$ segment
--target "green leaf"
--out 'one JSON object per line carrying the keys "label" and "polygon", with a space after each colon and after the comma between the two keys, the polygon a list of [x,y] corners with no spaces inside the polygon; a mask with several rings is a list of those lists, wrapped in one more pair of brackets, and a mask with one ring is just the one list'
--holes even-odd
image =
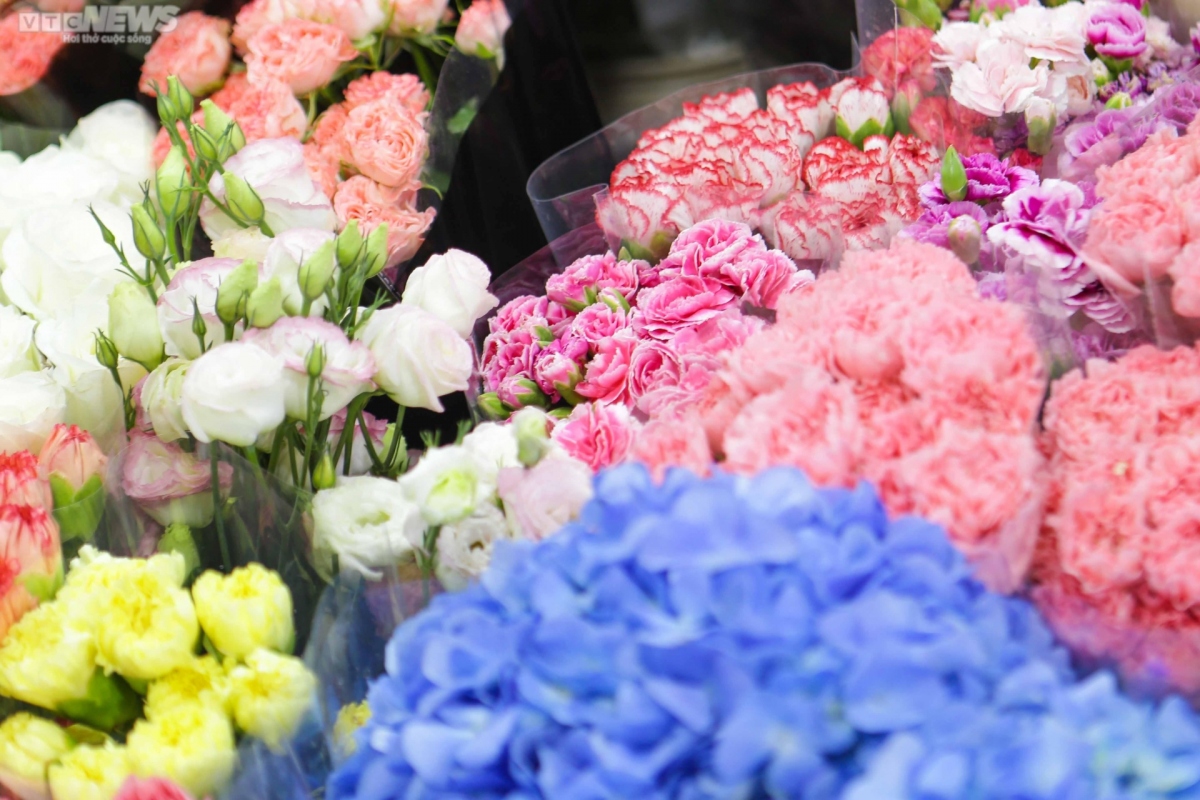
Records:
{"label": "green leaf", "polygon": [[19,579],[25,589],[42,603],[48,602],[54,599],[63,582],[63,577],[60,569],[55,575],[33,574],[22,575]]}
{"label": "green leaf", "polygon": [[68,131],[54,128],[39,128],[15,122],[6,122],[0,122],[0,150],[12,151],[23,158],[33,155],[51,145],[57,144]]}
{"label": "green leaf", "polygon": [[478,99],[472,99],[465,104],[452,116],[447,120],[446,127],[450,133],[459,136],[466,132],[477,115],[479,110],[479,103]]}
{"label": "green leaf", "polygon": [[89,682],[86,697],[62,703],[57,710],[63,715],[102,731],[112,731],[133,721],[141,715],[142,701],[136,692],[118,675],[106,675],[103,670],[97,669]]}
{"label": "green leaf", "polygon": [[54,501],[54,516],[60,527],[61,535],[64,541],[72,539],[90,540],[97,529],[105,510],[107,496],[100,475],[95,475],[77,490],[59,474],[52,474],[49,480]]}

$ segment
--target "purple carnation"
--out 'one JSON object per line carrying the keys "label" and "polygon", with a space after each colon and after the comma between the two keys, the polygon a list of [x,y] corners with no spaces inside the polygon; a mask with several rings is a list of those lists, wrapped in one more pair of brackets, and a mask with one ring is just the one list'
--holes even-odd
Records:
{"label": "purple carnation", "polygon": [[[985,204],[1001,201],[1013,193],[1038,184],[1039,178],[1035,172],[1026,168],[1011,165],[1007,159],[1002,161],[991,153],[981,153],[961,159],[968,181],[965,201]],[[924,207],[933,208],[950,202],[943,191],[940,180],[936,179],[920,187],[920,194]]]}
{"label": "purple carnation", "polygon": [[979,224],[981,243],[979,261],[982,269],[989,270],[994,267],[993,249],[987,237],[987,232],[992,220],[988,213],[977,204],[967,201],[961,201],[926,209],[920,218],[905,229],[900,235],[921,242],[938,246],[945,249],[954,250],[949,234],[950,225],[957,219],[968,216]]}
{"label": "purple carnation", "polygon": [[1100,6],[1092,15],[1087,24],[1087,38],[1099,55],[1120,60],[1136,58],[1146,50],[1146,30],[1145,19],[1139,11],[1130,5],[1118,3]]}
{"label": "purple carnation", "polygon": [[1155,96],[1156,109],[1162,120],[1174,126],[1179,133],[1184,132],[1200,111],[1200,84],[1189,81],[1179,81],[1158,91]]}

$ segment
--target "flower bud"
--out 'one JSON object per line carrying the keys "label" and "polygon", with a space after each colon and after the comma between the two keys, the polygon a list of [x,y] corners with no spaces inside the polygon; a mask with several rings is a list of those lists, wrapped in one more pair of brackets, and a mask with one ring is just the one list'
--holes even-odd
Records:
{"label": "flower bud", "polygon": [[181,118],[180,117],[171,99],[166,91],[161,91],[162,87],[156,88],[157,102],[157,111],[162,127],[168,128]]}
{"label": "flower bud", "polygon": [[156,306],[143,286],[132,282],[125,282],[117,285],[109,297],[109,330],[113,343],[120,354],[152,371],[162,361],[164,344],[158,321]]}
{"label": "flower bud", "polygon": [[246,314],[249,325],[254,328],[268,328],[284,316],[282,285],[278,277],[273,277],[257,286],[251,293],[247,301]]}
{"label": "flower bud", "polygon": [[942,12],[938,5],[932,0],[895,0],[895,4],[901,11],[905,12],[922,25],[936,31],[942,26]]}
{"label": "flower bud", "polygon": [[313,487],[316,491],[320,491],[332,488],[336,485],[336,473],[330,453],[325,452],[319,461],[317,466],[312,475],[312,483]]}
{"label": "flower bud", "polygon": [[336,266],[335,257],[335,240],[329,240],[319,246],[305,260],[299,268],[298,279],[301,291],[306,298],[314,301],[323,296],[333,275]]}
{"label": "flower bud", "polygon": [[574,408],[556,408],[547,412],[548,417],[554,420],[560,421],[568,419],[573,412]]}
{"label": "flower bud", "polygon": [[203,349],[208,331],[206,322],[198,307],[198,304],[194,298],[193,303],[193,314],[192,331],[201,344],[201,348]]}
{"label": "flower bud", "polygon": [[131,211],[133,232],[135,244],[139,252],[146,258],[152,260],[160,260],[165,250],[166,244],[165,237],[157,221],[145,206],[140,204],[132,207]]}
{"label": "flower bud", "polygon": [[1050,151],[1057,122],[1056,110],[1050,102],[1040,98],[1034,98],[1030,103],[1025,112],[1026,122],[1029,130],[1028,149],[1036,155],[1045,155]]}
{"label": "flower bud", "polygon": [[543,410],[533,408],[526,408],[517,412],[512,419],[518,445],[518,459],[525,467],[533,467],[542,459],[549,447],[549,419]]}
{"label": "flower bud", "polygon": [[1127,108],[1132,106],[1132,100],[1130,94],[1123,92],[1118,92],[1111,97],[1105,104],[1105,108],[1117,110]]}
{"label": "flower bud", "polygon": [[388,257],[388,225],[384,223],[377,226],[367,237],[367,278],[373,277],[381,272],[386,265]]}
{"label": "flower bud", "polygon": [[948,237],[950,248],[959,259],[969,266],[975,264],[978,260],[980,255],[982,238],[982,231],[978,221],[968,216],[960,216],[951,221],[948,230]]}
{"label": "flower bud", "polygon": [[187,525],[180,523],[170,523],[157,544],[157,552],[162,553],[178,553],[184,558],[185,568],[185,575],[189,576],[199,569],[201,565],[198,549],[190,529]]}
{"label": "flower bud", "polygon": [[325,352],[323,346],[317,344],[310,351],[306,359],[306,371],[309,377],[315,379],[320,377],[323,372],[325,365]]}
{"label": "flower bud", "polygon": [[107,369],[112,370],[116,369],[119,359],[119,354],[115,345],[111,339],[101,331],[97,331],[95,335],[96,342],[95,347],[96,358],[101,365]]}
{"label": "flower bud", "polygon": [[190,92],[183,86],[176,76],[172,75],[167,77],[167,94],[178,119],[189,119],[194,111],[194,99]]}
{"label": "flower bud", "polygon": [[169,222],[182,216],[189,203],[191,185],[183,152],[178,146],[174,145],[170,149],[166,157],[156,173],[156,189],[160,206]]}
{"label": "flower bud", "polygon": [[[387,426],[385,434],[380,446],[379,454],[382,458],[386,458],[387,454],[392,452],[393,444],[398,436],[400,441],[395,445],[395,451],[394,458],[397,462],[406,456],[407,450],[407,446],[404,438],[402,434],[398,429],[395,423],[391,423]],[[384,466],[390,469],[396,465],[393,464],[385,464]]]}
{"label": "flower bud", "polygon": [[535,382],[524,378],[502,380],[497,393],[500,399],[511,408],[517,409],[529,406],[536,406],[547,407],[548,399]]}
{"label": "flower bud", "polygon": [[223,139],[227,139],[231,155],[246,145],[245,137],[238,123],[210,100],[205,100],[200,103],[203,112],[204,120],[203,124],[205,131],[210,134],[219,144]]}
{"label": "flower bud", "polygon": [[950,201],[962,201],[966,197],[968,186],[968,181],[963,164],[955,148],[951,145],[945,153],[941,169],[941,180],[943,192]]}
{"label": "flower bud", "polygon": [[493,420],[507,420],[513,411],[501,401],[496,393],[486,393],[480,395],[477,401],[478,406],[484,415]]}
{"label": "flower bud", "polygon": [[248,297],[258,284],[258,266],[253,260],[247,260],[231,271],[219,286],[216,307],[217,317],[226,325],[234,324],[245,315]]}
{"label": "flower bud", "polygon": [[265,211],[264,205],[257,193],[244,179],[232,172],[227,172],[224,176],[227,206],[236,220],[256,225],[262,223]]}
{"label": "flower bud", "polygon": [[359,229],[358,220],[351,219],[338,235],[336,241],[336,254],[338,263],[345,269],[352,268],[359,258],[364,241]]}
{"label": "flower bud", "polygon": [[210,134],[201,126],[192,125],[189,130],[191,139],[197,153],[206,160],[219,162],[223,160],[220,146],[217,139]]}

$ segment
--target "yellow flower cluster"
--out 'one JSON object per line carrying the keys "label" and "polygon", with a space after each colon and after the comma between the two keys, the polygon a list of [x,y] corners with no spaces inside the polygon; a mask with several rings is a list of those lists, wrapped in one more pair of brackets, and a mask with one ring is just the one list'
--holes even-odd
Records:
{"label": "yellow flower cluster", "polygon": [[[189,590],[184,586],[186,565],[179,554],[160,554],[148,559],[117,558],[89,547],[82,549],[56,598],[30,612],[11,628],[0,649],[0,693],[102,729],[135,721],[124,742],[75,745],[58,725],[29,714],[18,714],[0,724],[0,783],[34,787],[29,796],[51,796],[56,800],[111,800],[129,775],[167,777],[198,798],[216,792],[229,781],[236,767],[236,732],[263,739],[273,749],[285,744],[314,701],[316,679],[300,660],[287,654],[294,642],[291,595],[277,574],[255,563],[229,574],[204,573]],[[138,699],[131,686],[143,693],[139,719]]]}

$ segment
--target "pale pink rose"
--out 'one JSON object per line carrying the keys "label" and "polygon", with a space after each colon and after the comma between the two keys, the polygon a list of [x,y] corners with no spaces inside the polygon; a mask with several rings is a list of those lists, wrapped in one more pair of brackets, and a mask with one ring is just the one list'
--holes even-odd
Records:
{"label": "pale pink rose", "polygon": [[504,37],[512,22],[503,0],[474,0],[462,14],[455,36],[455,44],[458,49],[470,55],[478,55],[485,58],[496,57],[498,68],[503,69],[504,61]]}
{"label": "pale pink rose", "polygon": [[433,33],[446,14],[450,0],[390,0],[392,17],[392,21],[389,29],[392,34],[400,35],[417,33],[426,34]]}
{"label": "pale pink rose", "polygon": [[637,342],[629,358],[627,378],[627,388],[630,402],[639,406],[642,398],[653,391],[678,385],[682,379],[684,368],[683,360],[673,347],[655,340],[650,339]]}
{"label": "pale pink rose", "polygon": [[53,499],[50,487],[44,477],[37,458],[27,450],[14,453],[0,453],[0,505],[28,505],[41,507],[49,510],[53,510]]}
{"label": "pale pink rose", "polygon": [[1005,113],[1022,113],[1031,100],[1046,91],[1050,77],[1048,68],[1044,63],[1032,68],[1024,48],[1017,42],[992,39],[979,46],[976,62],[964,64],[954,72],[950,94],[957,103],[990,117],[999,117]]}
{"label": "pale pink rose", "polygon": [[104,478],[107,462],[107,458],[89,433],[74,425],[58,424],[52,431],[39,455],[39,465],[46,476],[57,475],[77,491],[94,477]]}
{"label": "pale pink rose", "polygon": [[[194,454],[184,451],[178,443],[165,443],[155,435],[133,432],[131,436],[122,467],[122,487],[124,492],[158,523],[164,525],[181,521],[197,527],[208,523],[213,513],[211,466],[209,461],[201,461]],[[219,463],[218,468],[220,486],[223,491],[232,485],[233,467],[226,463]]]}
{"label": "pale pink rose", "polygon": [[0,509],[0,644],[4,640],[8,631],[23,615],[37,606],[40,602],[26,587],[25,578],[53,579],[61,577],[63,567],[59,528],[52,515],[44,508],[32,506],[2,505]]}
{"label": "pale pink rose", "polygon": [[558,424],[552,434],[553,440],[563,447],[567,454],[586,463],[594,472],[624,461],[632,445],[636,424],[625,407],[621,405],[604,405],[593,403],[585,403],[576,407],[569,418]]}
{"label": "pale pink rose", "polygon": [[361,342],[350,340],[339,326],[318,318],[284,317],[269,328],[248,330],[241,341],[254,345],[279,358],[285,367],[285,406],[290,417],[300,420],[307,419],[309,379],[306,360],[317,347],[324,353],[324,367],[320,375],[320,385],[325,393],[319,416],[323,420],[342,410],[358,395],[374,389],[372,381],[377,366],[370,348]]}
{"label": "pale pink rose", "polygon": [[430,94],[417,75],[407,74],[396,75],[382,70],[367,74],[352,81],[346,88],[344,94],[347,110],[368,104],[383,97],[400,105],[413,115],[426,111],[430,102]]}
{"label": "pale pink rose", "polygon": [[289,19],[281,23],[262,27],[247,43],[246,65],[250,82],[277,81],[287,84],[295,96],[307,95],[331,82],[343,62],[350,61],[358,56],[358,52],[344,31],[334,26],[300,19]]}
{"label": "pale pink rose", "polygon": [[226,81],[225,85],[210,98],[212,102],[236,120],[249,143],[262,139],[289,137],[300,139],[307,129],[307,115],[287,84],[279,81],[261,81],[251,84],[245,73],[231,75]]}
{"label": "pale pink rose", "polygon": [[357,220],[364,236],[381,224],[388,224],[388,267],[411,259],[423,243],[424,235],[436,216],[434,208],[419,212],[412,206],[413,192],[400,192],[381,186],[365,176],[354,176],[340,184],[334,199],[334,208],[339,221],[339,227],[343,227],[351,220]]}
{"label": "pale pink rose", "polygon": [[34,32],[19,30],[19,13],[10,13],[0,19],[0,96],[18,94],[35,85],[45,75],[58,51],[65,45],[61,33]]}
{"label": "pale pink rose", "polygon": [[409,113],[407,109],[387,97],[382,97],[351,109],[342,133],[345,142],[347,159],[359,172],[385,186],[405,188],[417,180],[428,154],[428,136],[424,126],[426,115]]}
{"label": "pale pink rose", "polygon": [[596,353],[588,364],[583,381],[574,388],[577,393],[600,404],[629,404],[630,400],[628,377],[631,358],[639,340],[631,330],[623,330],[616,335],[600,342],[596,347]]}
{"label": "pale pink rose", "polygon": [[639,271],[650,267],[644,260],[620,261],[612,252],[601,255],[589,255],[576,260],[561,273],[551,276],[546,283],[547,297],[552,301],[568,307],[581,309],[589,303],[588,293],[591,289],[591,302],[604,290],[609,289],[619,293],[629,302],[633,301],[639,286]]}
{"label": "pale pink rose", "polygon": [[[249,144],[225,162],[225,173],[237,174],[252,187],[263,202],[266,222],[275,235],[294,228],[310,228],[330,231],[336,226],[337,218],[329,199],[311,178],[304,157],[304,147],[297,138],[262,139]],[[206,197],[201,206],[200,217],[206,233],[214,240],[238,231],[241,227]],[[219,200],[225,200],[224,174],[218,173],[209,181],[209,191]]]}
{"label": "pale pink rose", "polygon": [[172,782],[162,778],[144,778],[130,777],[121,787],[114,800],[192,800],[192,796]]}
{"label": "pale pink rose", "polygon": [[726,309],[736,306],[738,297],[716,280],[682,276],[642,293],[638,302],[640,314],[637,327],[646,335],[661,340],[670,339],[682,329],[700,324],[718,315]]}
{"label": "pale pink rose", "polygon": [[619,306],[615,310],[604,303],[596,303],[582,310],[570,323],[570,335],[583,340],[594,349],[603,341],[630,327],[631,323],[631,314]]}
{"label": "pale pink rose", "polygon": [[145,56],[138,89],[148,95],[156,95],[155,86],[166,90],[168,76],[174,75],[192,95],[205,96],[222,84],[232,56],[232,49],[229,39],[231,26],[227,20],[197,12],[189,12],[177,18],[175,27],[159,36]]}
{"label": "pale pink rose", "polygon": [[592,496],[592,471],[587,464],[574,458],[549,456],[530,469],[504,468],[499,472],[497,482],[498,493],[509,519],[515,522],[521,538],[540,541],[555,533],[566,524],[576,517]]}
{"label": "pale pink rose", "polygon": [[699,420],[686,418],[679,420],[655,420],[642,427],[637,433],[629,458],[647,465],[656,481],[661,482],[665,479],[668,469],[683,468],[703,477],[708,475],[713,465],[713,459],[703,427]]}

